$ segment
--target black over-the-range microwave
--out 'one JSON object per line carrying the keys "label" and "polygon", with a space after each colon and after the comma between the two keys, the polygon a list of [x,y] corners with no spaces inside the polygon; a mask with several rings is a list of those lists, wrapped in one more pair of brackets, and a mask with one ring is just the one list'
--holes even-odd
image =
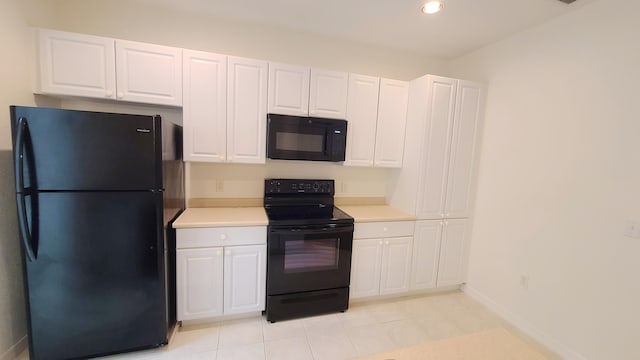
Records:
{"label": "black over-the-range microwave", "polygon": [[327,161],[339,162],[345,160],[347,121],[334,119],[273,114],[267,114],[267,157],[271,159]]}

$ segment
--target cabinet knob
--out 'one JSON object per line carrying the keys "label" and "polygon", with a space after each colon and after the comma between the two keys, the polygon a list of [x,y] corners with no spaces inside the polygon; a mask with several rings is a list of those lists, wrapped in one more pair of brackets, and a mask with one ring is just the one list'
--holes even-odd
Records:
{"label": "cabinet knob", "polygon": [[225,240],[227,239],[227,235],[225,234],[221,234],[220,237],[221,240]]}
{"label": "cabinet knob", "polygon": [[117,93],[117,98],[121,98],[120,99],[124,97],[124,93],[120,92]]}
{"label": "cabinet knob", "polygon": [[231,255],[231,251],[230,250],[226,250],[225,253],[227,255]]}
{"label": "cabinet knob", "polygon": [[385,245],[389,245],[389,241],[385,241]]}
{"label": "cabinet knob", "polygon": [[113,92],[109,90],[107,90],[105,95],[108,97],[113,97]]}
{"label": "cabinet knob", "polygon": [[444,221],[444,225],[448,225],[449,224],[448,221]]}
{"label": "cabinet knob", "polygon": [[386,232],[388,231],[388,228],[387,227],[383,227],[383,231]]}
{"label": "cabinet knob", "polygon": [[383,243],[383,242],[381,239],[379,242],[379,245],[382,245]]}

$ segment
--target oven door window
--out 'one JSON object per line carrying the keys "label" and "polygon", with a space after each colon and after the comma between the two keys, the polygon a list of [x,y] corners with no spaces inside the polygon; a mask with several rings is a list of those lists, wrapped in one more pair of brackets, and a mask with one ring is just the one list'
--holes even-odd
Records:
{"label": "oven door window", "polygon": [[326,136],[324,133],[320,134],[311,134],[297,133],[280,131],[276,133],[276,149],[280,151],[305,152],[312,153],[324,153],[326,148],[325,140]]}
{"label": "oven door window", "polygon": [[283,294],[299,291],[308,291],[349,286],[353,229],[353,225],[340,228],[318,228],[270,227],[267,243],[268,252],[267,267],[267,291],[269,295]]}
{"label": "oven door window", "polygon": [[315,238],[317,239],[293,240],[286,241],[284,245],[284,273],[307,272],[312,271],[333,270],[338,268],[339,264],[339,253],[340,247],[338,238]]}

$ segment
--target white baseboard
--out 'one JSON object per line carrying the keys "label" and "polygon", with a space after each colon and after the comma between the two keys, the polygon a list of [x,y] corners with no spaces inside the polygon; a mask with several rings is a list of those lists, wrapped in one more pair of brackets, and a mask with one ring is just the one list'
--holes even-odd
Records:
{"label": "white baseboard", "polygon": [[0,356],[0,360],[13,360],[17,358],[23,351],[27,349],[27,337],[26,335],[23,337],[16,343]]}
{"label": "white baseboard", "polygon": [[551,338],[526,320],[505,309],[494,301],[479,291],[467,285],[463,285],[462,291],[494,312],[501,316],[502,318],[521,331],[563,358],[567,360],[588,360],[585,356],[573,350],[567,346]]}

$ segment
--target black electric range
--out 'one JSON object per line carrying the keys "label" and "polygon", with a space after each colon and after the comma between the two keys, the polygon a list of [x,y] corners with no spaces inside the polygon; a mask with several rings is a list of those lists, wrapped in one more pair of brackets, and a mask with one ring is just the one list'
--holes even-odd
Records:
{"label": "black electric range", "polygon": [[267,291],[266,312],[267,320],[272,322],[287,319],[346,310],[348,305],[352,244],[353,236],[353,218],[334,205],[334,180],[283,179],[266,179],[264,205],[269,220],[267,246],[268,250],[267,267]]}

